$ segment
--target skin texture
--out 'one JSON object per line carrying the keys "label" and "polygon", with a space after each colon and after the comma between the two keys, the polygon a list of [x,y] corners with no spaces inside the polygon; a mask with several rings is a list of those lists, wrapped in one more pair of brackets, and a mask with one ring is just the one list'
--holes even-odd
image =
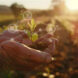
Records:
{"label": "skin texture", "polygon": [[[52,53],[54,48],[53,46],[55,43],[55,41],[49,40],[47,40],[53,36],[49,34],[48,34],[43,37],[39,38],[38,40],[33,43],[28,37],[26,33],[23,31],[6,31],[1,34],[0,35],[0,67],[3,68],[1,67],[5,68],[4,67],[6,68],[6,66],[10,68],[10,69],[19,70],[26,71],[31,70],[35,70],[37,66],[38,67],[42,65],[47,64],[48,64],[52,61],[51,58]],[[48,46],[43,49],[45,50],[42,50],[42,51],[31,48],[29,48],[33,45],[37,46],[37,48],[40,44],[41,42],[42,44]]]}

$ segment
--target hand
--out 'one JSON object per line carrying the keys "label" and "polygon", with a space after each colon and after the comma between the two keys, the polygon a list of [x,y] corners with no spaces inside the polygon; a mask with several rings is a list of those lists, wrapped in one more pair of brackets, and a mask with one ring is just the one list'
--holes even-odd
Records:
{"label": "hand", "polygon": [[35,44],[43,44],[47,46],[48,45],[52,43],[52,39],[53,35],[49,34],[47,34],[41,37],[36,41],[35,40]]}
{"label": "hand", "polygon": [[29,46],[32,45],[32,41],[30,40],[28,36],[24,31],[20,30],[17,31],[13,30],[8,30],[4,31],[1,35],[0,33],[0,43],[4,42],[2,41],[10,40],[14,40],[18,42],[22,43]]}
{"label": "hand", "polygon": [[0,37],[4,36],[9,38],[13,38],[19,35],[24,34],[25,34],[25,32],[21,30],[16,30],[18,31],[12,30],[8,30],[4,31],[4,32],[0,34]]}
{"label": "hand", "polygon": [[[15,41],[7,40],[8,41],[4,41],[4,42],[0,44],[0,54],[2,58],[1,60],[0,58],[0,64],[4,65],[3,64],[10,66],[8,67],[11,67],[11,69],[18,70],[24,70],[22,71],[26,70],[24,71],[31,70],[32,70],[41,65],[50,63],[51,62],[51,58],[50,54],[37,50],[30,48],[29,47],[25,45]],[[3,61],[3,59],[5,60],[7,61]]]}
{"label": "hand", "polygon": [[[8,65],[10,65],[8,66],[12,68],[10,69],[21,70],[29,70],[33,69],[31,70],[36,69],[34,68],[41,66],[39,65],[47,64],[51,62],[51,56],[54,48],[55,42],[56,40],[52,38],[52,35],[50,34],[48,34],[40,38],[35,42],[34,41],[35,46],[38,46],[39,48],[39,44],[41,47],[41,45],[45,46],[44,50],[41,51],[27,47],[33,45],[31,40],[30,40],[25,32],[21,31],[13,31],[13,34],[12,31],[8,32],[9,31],[5,31],[5,32],[1,34],[0,39],[0,43],[1,41],[0,46],[0,54],[2,59],[0,59],[0,64],[5,65],[3,64]],[[7,60],[5,61],[3,61],[3,60],[4,57],[4,60]],[[9,63],[6,63],[7,62]]]}
{"label": "hand", "polygon": [[56,44],[58,40],[52,37],[54,36],[51,34],[47,34],[45,35],[37,40],[37,42],[36,40],[34,45],[38,48],[52,55],[55,49],[55,44]]}

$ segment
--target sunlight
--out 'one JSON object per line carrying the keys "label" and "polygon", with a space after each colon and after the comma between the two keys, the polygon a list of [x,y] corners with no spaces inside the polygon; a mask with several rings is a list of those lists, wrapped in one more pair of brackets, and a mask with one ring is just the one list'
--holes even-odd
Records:
{"label": "sunlight", "polygon": [[78,0],[66,0],[66,4],[69,9],[72,10],[78,10]]}
{"label": "sunlight", "polygon": [[0,4],[3,5],[9,5],[10,6],[14,3],[22,4],[24,6],[29,9],[48,9],[51,4],[51,2],[50,4],[51,0],[0,0]]}

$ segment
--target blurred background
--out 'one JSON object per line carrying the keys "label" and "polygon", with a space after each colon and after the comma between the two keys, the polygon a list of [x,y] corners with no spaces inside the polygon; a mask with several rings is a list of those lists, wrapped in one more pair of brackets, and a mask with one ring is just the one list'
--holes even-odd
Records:
{"label": "blurred background", "polygon": [[[42,71],[33,71],[29,72],[15,71],[14,70],[10,71],[6,70],[7,71],[0,71],[0,78],[78,78],[78,0],[0,0],[0,32],[4,32],[2,31],[9,29],[9,26],[12,26],[12,28],[16,26],[16,30],[17,29],[25,30],[26,26],[26,22],[23,20],[28,19],[29,19],[33,18],[35,21],[37,25],[37,26],[35,30],[36,34],[37,32],[39,36],[39,37],[45,34],[46,33],[51,32],[49,31],[53,28],[51,27],[57,27],[53,34],[56,39],[58,39],[58,43],[55,50],[53,57],[53,63],[45,67],[44,67]],[[43,31],[39,32],[38,32],[39,30],[40,29]],[[27,13],[27,15],[25,14],[23,13]]]}

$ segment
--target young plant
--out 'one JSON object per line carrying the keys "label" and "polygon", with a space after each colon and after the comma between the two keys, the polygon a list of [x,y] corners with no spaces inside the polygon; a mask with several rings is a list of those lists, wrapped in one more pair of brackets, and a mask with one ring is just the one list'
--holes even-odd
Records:
{"label": "young plant", "polygon": [[22,22],[21,26],[19,26],[20,28],[18,29],[22,28],[21,29],[25,30],[29,37],[33,42],[38,39],[38,34],[34,32],[34,31],[36,27],[37,26],[35,21],[32,17],[32,16],[31,12],[27,11],[26,11],[20,14],[20,24]]}
{"label": "young plant", "polygon": [[31,33],[32,31],[33,33],[37,25],[36,24],[34,19],[31,19],[30,23],[28,23]]}
{"label": "young plant", "polygon": [[38,39],[38,34],[36,33],[34,33],[34,31],[37,25],[36,24],[34,19],[31,19],[30,23],[29,21],[28,24],[30,31],[30,35],[31,33],[30,38],[33,42]]}

